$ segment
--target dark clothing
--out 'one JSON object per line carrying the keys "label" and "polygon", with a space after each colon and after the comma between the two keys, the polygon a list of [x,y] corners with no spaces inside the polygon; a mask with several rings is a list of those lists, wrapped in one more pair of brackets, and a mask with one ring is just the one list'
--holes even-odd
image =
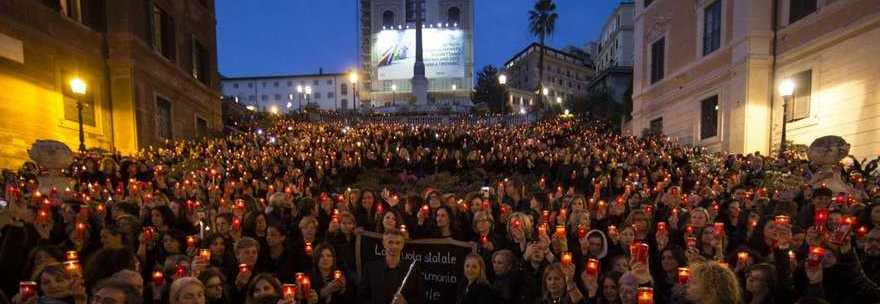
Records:
{"label": "dark clothing", "polygon": [[[387,267],[384,259],[378,259],[367,263],[364,267],[360,285],[357,293],[360,304],[385,304],[390,303],[407,273],[411,262],[403,261],[395,268],[391,269]],[[425,297],[423,276],[419,266],[415,265],[410,275],[402,292],[404,299],[410,304],[421,304],[425,303]]]}
{"label": "dark clothing", "polygon": [[[489,304],[496,303],[491,289],[488,284],[478,282],[470,285],[464,284],[460,284],[458,291],[458,297],[457,304]],[[467,283],[467,280],[463,281]]]}

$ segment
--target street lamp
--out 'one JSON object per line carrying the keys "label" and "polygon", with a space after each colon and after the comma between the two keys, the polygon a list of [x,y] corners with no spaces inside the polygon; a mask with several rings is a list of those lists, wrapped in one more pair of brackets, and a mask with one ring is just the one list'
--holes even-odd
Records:
{"label": "street lamp", "polygon": [[558,96],[556,97],[556,101],[558,104],[562,104],[562,97]]}
{"label": "street lamp", "polygon": [[305,96],[306,104],[308,105],[310,99],[311,93],[312,95],[312,90],[311,86],[306,86],[305,89]]}
{"label": "street lamp", "polygon": [[290,110],[292,107],[292,102],[294,99],[294,94],[292,93],[291,92],[288,96],[289,100],[286,105],[287,110],[287,114],[290,114]]}
{"label": "street lamp", "polygon": [[357,100],[357,86],[359,78],[359,76],[357,70],[353,70],[349,75],[349,81],[351,82],[353,89],[353,99],[352,103],[356,108]]}
{"label": "street lamp", "polygon": [[79,152],[86,152],[86,147],[84,143],[83,115],[82,113],[83,109],[82,99],[85,95],[87,91],[87,83],[82,79],[78,77],[74,77],[70,82],[70,89],[76,96],[79,133]]}
{"label": "street lamp", "polygon": [[397,88],[396,84],[392,84],[391,88],[392,92],[392,106],[396,105],[396,100],[395,102],[396,96],[395,97],[397,89]]}
{"label": "street lamp", "polygon": [[498,76],[498,78],[499,84],[504,85],[508,84],[507,83],[507,76],[503,74],[502,74]]}
{"label": "street lamp", "polygon": [[458,85],[454,84],[452,86],[452,91],[453,91],[452,95],[453,99],[453,104],[456,104],[457,100],[456,99],[457,96],[456,95],[457,86]]}
{"label": "street lamp", "polygon": [[299,104],[298,111],[302,111],[302,101],[304,97],[303,94],[303,90],[304,90],[302,85],[297,85],[296,90],[300,97],[299,100]]}
{"label": "street lamp", "polygon": [[780,95],[783,97],[783,118],[781,134],[781,139],[779,155],[780,159],[784,156],[786,140],[786,135],[787,129],[788,111],[787,111],[789,102],[793,95],[796,85],[794,81],[790,79],[785,79],[780,83],[779,88]]}

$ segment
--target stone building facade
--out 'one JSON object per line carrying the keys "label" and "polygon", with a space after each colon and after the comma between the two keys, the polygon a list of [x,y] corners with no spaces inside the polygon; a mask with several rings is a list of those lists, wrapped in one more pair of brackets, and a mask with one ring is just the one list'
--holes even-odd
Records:
{"label": "stone building facade", "polygon": [[633,131],[637,135],[649,131],[660,132],[684,142],[737,153],[760,152],[765,155],[779,148],[783,117],[783,99],[777,88],[784,80],[791,80],[797,85],[786,116],[787,138],[795,144],[809,145],[813,139],[826,135],[840,135],[852,144],[852,154],[858,157],[875,157],[880,151],[880,103],[877,92],[880,82],[880,61],[875,54],[880,53],[880,2],[873,0],[747,0],[743,1],[721,0],[678,1],[672,0],[637,0],[636,4]]}
{"label": "stone building facade", "polygon": [[[559,98],[563,101],[584,96],[588,93],[589,84],[595,75],[595,70],[591,62],[560,50],[544,46],[544,87],[549,90],[546,98],[547,102],[554,102]],[[514,56],[505,63],[501,72],[508,77],[507,84],[510,88],[522,91],[536,92],[539,88],[539,71],[538,67],[541,47],[539,43],[532,43]],[[519,105],[520,99],[512,100],[516,94],[511,94],[508,102],[514,107]],[[522,100],[527,101],[524,97]]]}
{"label": "stone building facade", "polygon": [[53,139],[62,141],[75,150],[79,143],[76,104],[77,96],[70,92],[69,83],[74,76],[85,80],[88,86],[87,95],[83,97],[85,146],[128,154],[167,138],[195,138],[222,128],[216,64],[216,39],[213,0],[170,1],[166,0],[44,0],[24,1],[0,0],[0,89],[7,93],[0,96],[0,126],[0,168],[16,167],[27,159],[26,150],[36,139]]}

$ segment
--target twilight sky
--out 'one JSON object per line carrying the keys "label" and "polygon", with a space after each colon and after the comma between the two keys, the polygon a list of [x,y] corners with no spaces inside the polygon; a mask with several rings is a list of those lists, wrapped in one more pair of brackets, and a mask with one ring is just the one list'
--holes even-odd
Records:
{"label": "twilight sky", "polygon": [[[356,0],[217,0],[217,35],[219,70],[225,76],[241,76],[316,73],[322,67],[325,73],[345,71],[357,65]],[[533,5],[533,0],[474,0],[476,4],[474,48],[476,70],[487,64],[500,65],[535,39],[528,32],[528,12]],[[548,45],[559,48],[569,45],[581,46],[588,41],[596,40],[606,19],[620,0],[556,0],[559,17],[556,27],[556,34],[547,41]]]}

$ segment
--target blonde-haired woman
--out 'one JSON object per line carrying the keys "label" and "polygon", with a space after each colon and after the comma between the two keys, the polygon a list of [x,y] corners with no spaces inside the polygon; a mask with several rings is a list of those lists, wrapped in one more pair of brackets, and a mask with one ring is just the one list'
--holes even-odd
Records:
{"label": "blonde-haired woman", "polygon": [[510,249],[514,251],[520,257],[526,250],[530,241],[533,239],[534,229],[532,218],[525,213],[515,212],[511,217],[507,224],[507,237],[510,242]]}
{"label": "blonde-haired woman", "polygon": [[687,297],[694,303],[719,304],[737,304],[741,303],[741,290],[735,273],[727,267],[715,262],[702,263],[692,264],[690,280],[687,285]]}
{"label": "blonde-haired woman", "polygon": [[169,304],[202,304],[206,303],[205,290],[203,283],[194,277],[186,277],[175,280],[171,285],[169,295]]}
{"label": "blonde-haired woman", "polygon": [[573,265],[566,266],[556,263],[546,267],[543,274],[541,283],[543,288],[542,297],[536,302],[540,304],[564,304],[579,303],[583,301],[584,297],[577,287],[574,278],[574,274],[575,270]]}
{"label": "blonde-haired woman", "polygon": [[471,253],[466,257],[464,265],[464,276],[465,278],[459,286],[458,298],[456,303],[461,304],[479,304],[492,303],[494,300],[492,293],[486,274],[486,269],[485,264],[481,256]]}

